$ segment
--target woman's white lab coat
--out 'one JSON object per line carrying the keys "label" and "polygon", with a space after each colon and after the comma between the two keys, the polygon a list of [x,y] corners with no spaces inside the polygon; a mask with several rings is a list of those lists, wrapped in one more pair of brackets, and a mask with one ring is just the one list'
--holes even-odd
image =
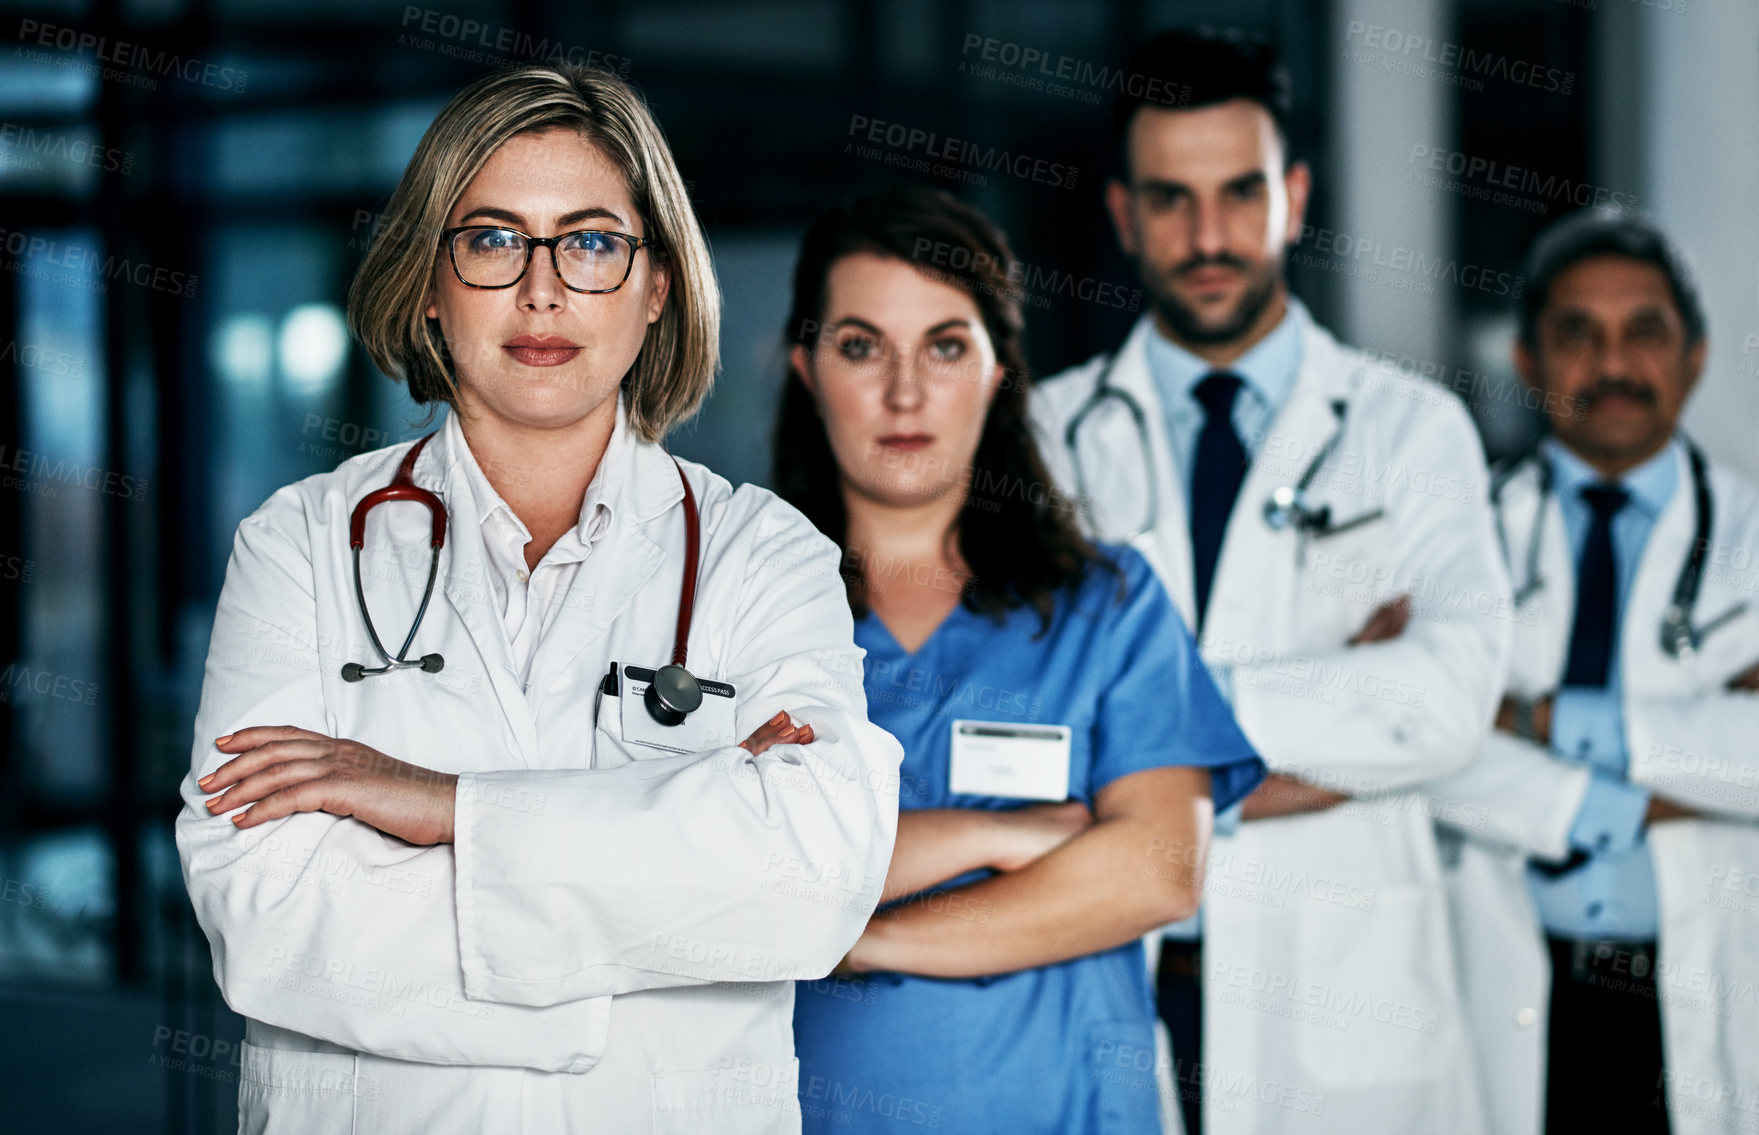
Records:
{"label": "woman's white lab coat", "polygon": [[[1491,718],[1506,664],[1508,625],[1481,612],[1507,602],[1507,577],[1497,556],[1479,440],[1463,409],[1450,393],[1383,368],[1340,344],[1295,307],[1303,334],[1300,372],[1251,462],[1225,533],[1200,644],[1206,662],[1231,673],[1232,703],[1240,726],[1271,768],[1360,798],[1328,811],[1246,823],[1212,841],[1204,900],[1203,1067],[1181,1073],[1203,1083],[1205,1130],[1213,1135],[1256,1135],[1267,1132],[1477,1132],[1480,1122],[1432,822],[1415,788],[1468,762]],[[1158,485],[1158,523],[1136,541],[1193,624],[1192,553],[1183,476],[1174,467],[1161,401],[1145,357],[1151,317],[1141,318],[1104,380],[1128,393],[1143,410],[1143,434],[1124,413],[1097,414],[1080,432],[1090,523],[1101,537],[1120,538],[1146,515],[1144,460]],[[1311,487],[1312,505],[1328,504],[1341,523],[1383,506],[1386,515],[1347,532],[1304,543],[1292,529],[1272,530],[1262,512],[1273,489],[1294,484],[1335,431],[1337,403],[1348,404],[1341,438]],[[1107,366],[1099,358],[1044,381],[1034,392],[1034,418],[1047,458],[1065,491],[1078,491],[1067,430]],[[1377,606],[1401,594],[1413,595],[1414,614],[1399,637],[1370,645],[1346,646]]]}
{"label": "woman's white lab coat", "polygon": [[[1660,647],[1660,624],[1695,532],[1692,481],[1685,456],[1677,451],[1679,485],[1645,545],[1618,636],[1629,780],[1715,817],[1661,822],[1648,828],[1660,917],[1656,968],[1670,1125],[1676,1135],[1752,1130],[1759,1121],[1759,777],[1759,694],[1726,690],[1728,680],[1759,661],[1759,492],[1736,473],[1710,464],[1714,522],[1694,621],[1702,625],[1744,602],[1744,613],[1708,635],[1691,659],[1672,659]],[[1589,782],[1588,768],[1519,738],[1492,732],[1467,771],[1432,787],[1441,804],[1432,810],[1463,837],[1448,872],[1491,1129],[1501,1135],[1537,1135],[1543,1128],[1550,961],[1524,869],[1529,857],[1560,861]],[[1511,693],[1531,699],[1557,690],[1565,664],[1575,604],[1575,570],[1559,503],[1547,494],[1537,567],[1542,584],[1514,618],[1515,647],[1509,681]],[[1514,583],[1525,587],[1536,512],[1541,502],[1538,465],[1528,461],[1502,489],[1500,511]]]}
{"label": "woman's white lab coat", "polygon": [[[621,412],[603,467],[613,522],[581,566],[521,688],[487,584],[479,516],[444,432],[418,458],[414,481],[439,493],[451,509],[438,586],[410,655],[443,653],[445,669],[342,681],[344,662],[377,663],[355,600],[348,534],[350,511],[365,493],[389,484],[408,444],[369,453],[279,491],[239,526],[215,621],[177,836],[186,882],[227,1004],[248,1019],[239,1095],[245,1132],[785,1132],[799,1129],[791,1022],[794,979],[823,977],[858,937],[877,900],[895,838],[898,743],[866,721],[861,666],[834,545],[779,498],[684,461],[702,515],[701,569],[688,651],[692,673],[736,686],[739,738],[782,709],[813,726],[817,740],[753,756],[732,744],[685,756],[622,743],[615,701],[606,701],[594,736],[595,695],[611,661],[652,667],[670,661],[686,535],[679,474],[662,448],[635,440]],[[416,847],[351,818],[307,812],[242,831],[207,812],[195,780],[227,760],[211,739],[251,725],[291,725],[352,739],[423,768],[458,773],[455,844]],[[367,600],[387,647],[402,643],[427,576],[429,517],[417,504],[389,504],[371,512],[361,568]]]}

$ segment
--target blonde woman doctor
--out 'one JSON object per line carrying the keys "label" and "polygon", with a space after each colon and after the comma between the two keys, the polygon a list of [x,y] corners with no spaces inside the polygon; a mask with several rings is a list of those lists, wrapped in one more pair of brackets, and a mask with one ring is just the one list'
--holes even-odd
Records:
{"label": "blonde woman doctor", "polygon": [[[380,368],[451,411],[429,439],[379,450],[280,490],[240,525],[217,611],[176,840],[225,1001],[248,1020],[240,1086],[241,1130],[252,1132],[792,1132],[799,1127],[791,1027],[793,980],[824,977],[862,933],[886,873],[896,827],[898,743],[868,721],[836,547],[780,499],[669,457],[657,442],[706,394],[716,364],[719,298],[702,237],[665,141],[636,94],[606,73],[534,67],[485,77],[461,91],[435,119],[410,162],[350,295],[351,325]],[[363,497],[399,485],[350,532]],[[694,679],[664,685],[669,662]]]}

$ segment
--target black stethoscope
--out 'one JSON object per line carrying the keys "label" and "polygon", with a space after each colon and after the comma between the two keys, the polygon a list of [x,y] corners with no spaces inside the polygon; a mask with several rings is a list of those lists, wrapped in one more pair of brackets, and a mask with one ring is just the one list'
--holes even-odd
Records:
{"label": "black stethoscope", "polygon": [[[1333,521],[1330,505],[1312,506],[1306,492],[1342,438],[1349,401],[1341,398],[1329,402],[1334,416],[1333,430],[1294,484],[1276,487],[1263,505],[1262,516],[1269,527],[1277,532],[1291,527],[1301,535],[1316,539],[1343,533],[1384,515],[1384,509],[1376,508],[1344,521]],[[1108,399],[1114,399],[1127,410],[1134,428],[1142,467],[1149,471],[1147,490],[1149,506],[1146,522],[1126,535],[1114,538],[1127,543],[1156,528],[1159,520],[1159,489],[1153,466],[1146,414],[1139,402],[1127,391],[1109,382],[1116,359],[1115,354],[1107,361],[1092,392],[1069,422],[1063,439],[1073,467],[1080,507],[1086,512],[1090,525],[1095,525],[1078,439],[1082,424]],[[1359,366],[1352,384],[1362,376]]]}
{"label": "black stethoscope", "polygon": [[[1693,442],[1682,435],[1693,482],[1695,520],[1693,540],[1675,582],[1672,596],[1661,620],[1659,641],[1663,652],[1675,659],[1689,659],[1709,634],[1741,614],[1748,605],[1742,601],[1704,625],[1696,625],[1691,618],[1706,568],[1706,559],[1714,517],[1706,458]],[[1514,591],[1513,600],[1517,608],[1546,586],[1540,567],[1540,545],[1543,536],[1547,501],[1554,491],[1552,466],[1533,448],[1507,464],[1491,486],[1498,536],[1507,562],[1509,546],[1502,511],[1502,491],[1519,470],[1532,461],[1538,468],[1539,493],[1527,549],[1526,580]]]}
{"label": "black stethoscope", "polygon": [[[438,673],[446,665],[442,656],[434,652],[412,661],[406,657],[432,597],[447,524],[446,506],[438,495],[413,483],[413,468],[420,453],[434,435],[430,434],[416,443],[404,457],[391,484],[365,495],[351,513],[350,531],[356,599],[371,641],[384,664],[370,668],[352,661],[341,668],[342,679],[351,682],[405,668],[417,668],[426,673]],[[424,594],[407,635],[395,658],[385,650],[370,615],[362,583],[360,561],[365,542],[366,517],[373,507],[389,501],[412,501],[427,506],[432,518],[430,564]],[[683,488],[686,529],[686,555],[671,663],[657,669],[643,700],[650,714],[663,725],[677,725],[702,704],[702,692],[699,681],[686,669],[687,645],[696,588],[700,539],[700,522],[691,486],[674,458]]]}

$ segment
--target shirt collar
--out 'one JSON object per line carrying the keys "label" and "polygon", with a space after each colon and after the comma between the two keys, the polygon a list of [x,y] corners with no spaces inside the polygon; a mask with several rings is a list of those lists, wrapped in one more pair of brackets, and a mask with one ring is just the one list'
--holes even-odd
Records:
{"label": "shirt collar", "polygon": [[[1658,517],[1670,500],[1677,486],[1681,446],[1677,438],[1673,438],[1657,453],[1614,481],[1630,494],[1630,501],[1652,518]],[[1588,485],[1605,483],[1607,479],[1554,437],[1548,435],[1541,445],[1553,473],[1554,490],[1562,500],[1578,501],[1580,489]]]}
{"label": "shirt collar", "polygon": [[[628,428],[622,398],[619,394],[616,420],[610,440],[584,496],[576,526],[568,531],[581,548],[588,547],[607,531],[614,516],[616,488],[626,483],[634,453],[634,436]],[[491,484],[464,437],[457,413],[451,410],[442,429],[444,441],[462,471],[482,526],[486,529],[492,524],[511,528],[519,534],[521,547],[532,539],[530,532]]]}
{"label": "shirt collar", "polygon": [[1155,324],[1147,336],[1147,364],[1168,407],[1191,408],[1194,388],[1203,377],[1218,370],[1236,374],[1270,407],[1279,407],[1293,385],[1299,370],[1305,326],[1310,318],[1303,304],[1290,294],[1284,316],[1272,330],[1241,357],[1225,367],[1216,367],[1165,337]]}

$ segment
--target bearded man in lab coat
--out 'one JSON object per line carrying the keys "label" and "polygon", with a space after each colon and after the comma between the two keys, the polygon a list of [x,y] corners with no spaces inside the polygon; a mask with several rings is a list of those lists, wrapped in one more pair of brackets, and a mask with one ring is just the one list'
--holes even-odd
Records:
{"label": "bearded man in lab coat", "polygon": [[1492,1129],[1517,1135],[1586,1131],[1689,1133],[1759,1128],[1759,816],[1759,493],[1747,479],[1708,459],[1678,430],[1678,417],[1706,359],[1705,317],[1679,258],[1659,231],[1636,219],[1577,214],[1543,234],[1532,251],[1515,360],[1525,382],[1542,394],[1551,435],[1500,470],[1494,498],[1517,597],[1514,660],[1494,732],[1471,768],[1436,786],[1443,824],[1459,838],[1450,875]]}
{"label": "bearded man in lab coat", "polygon": [[[1153,303],[1118,350],[1045,380],[1034,392],[1034,422],[1055,474],[1101,538],[1132,541],[1153,562],[1193,629],[1247,736],[1275,773],[1238,814],[1219,817],[1201,915],[1166,931],[1157,976],[1182,1121],[1189,1133],[1477,1131],[1481,1123],[1432,822],[1417,786],[1465,766],[1490,724],[1506,666],[1509,624],[1486,614],[1507,603],[1507,578],[1496,552],[1481,445],[1465,410],[1444,390],[1377,366],[1321,329],[1285,286],[1284,257],[1300,233],[1312,175],[1289,151],[1287,80],[1267,49],[1223,39],[1171,32],[1146,44],[1126,71],[1141,94],[1118,106],[1120,171],[1105,189],[1112,222]],[[1144,871],[1202,870],[1189,848],[1144,848]]]}

